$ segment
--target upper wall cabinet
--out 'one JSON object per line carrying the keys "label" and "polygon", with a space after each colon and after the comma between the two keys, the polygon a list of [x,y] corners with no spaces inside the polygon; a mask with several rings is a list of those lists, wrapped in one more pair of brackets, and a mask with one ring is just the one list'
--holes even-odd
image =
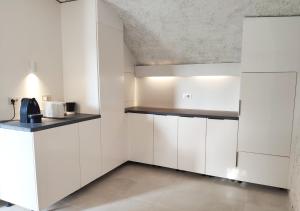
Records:
{"label": "upper wall cabinet", "polygon": [[300,36],[300,19],[299,15],[294,17],[259,17],[255,18],[253,17],[245,18],[244,23],[243,34],[242,57],[242,72],[272,72],[295,71],[299,71],[300,65],[300,46],[298,41]]}
{"label": "upper wall cabinet", "polygon": [[239,131],[239,151],[250,152],[282,156],[289,156],[290,152],[293,118],[296,81],[296,73],[242,73],[241,90],[241,107]]}

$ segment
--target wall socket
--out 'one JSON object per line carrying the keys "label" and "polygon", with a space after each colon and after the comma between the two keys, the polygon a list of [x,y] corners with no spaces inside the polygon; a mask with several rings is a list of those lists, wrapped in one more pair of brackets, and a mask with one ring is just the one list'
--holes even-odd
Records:
{"label": "wall socket", "polygon": [[191,100],[192,98],[192,94],[190,93],[183,93],[182,98],[187,100]]}
{"label": "wall socket", "polygon": [[14,100],[16,105],[17,102],[18,104],[19,98],[17,97],[9,97],[8,100],[8,105],[12,105],[13,104],[12,101]]}

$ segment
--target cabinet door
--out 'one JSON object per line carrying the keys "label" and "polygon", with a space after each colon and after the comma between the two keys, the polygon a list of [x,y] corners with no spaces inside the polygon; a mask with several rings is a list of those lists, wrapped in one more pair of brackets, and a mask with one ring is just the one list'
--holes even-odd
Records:
{"label": "cabinet door", "polygon": [[287,157],[274,156],[268,155],[249,153],[239,152],[238,156],[238,160],[239,180],[259,184],[265,185],[282,188],[288,188],[289,163],[289,158]]}
{"label": "cabinet door", "polygon": [[202,118],[190,118],[180,117],[178,121],[178,169],[186,171],[205,174],[205,158],[206,136],[206,119]]}
{"label": "cabinet door", "polygon": [[177,127],[178,117],[172,116],[163,116],[155,115],[154,118],[154,164],[160,166],[177,169]]}
{"label": "cabinet door", "polygon": [[242,102],[240,118],[239,133],[239,151],[250,152],[283,156],[289,156],[290,152],[293,118],[294,103],[295,95],[296,77],[296,73],[242,73],[241,90],[241,98]]}
{"label": "cabinet door", "polygon": [[221,120],[207,119],[207,128],[206,151],[206,174],[225,178],[234,179],[234,175],[236,164],[237,140],[238,125],[238,121],[234,120]]}
{"label": "cabinet door", "polygon": [[128,113],[130,114],[127,114],[128,137],[129,147],[129,160],[148,164],[153,164],[153,120],[153,115],[145,114],[134,114]]}
{"label": "cabinet door", "polygon": [[79,143],[78,128],[78,124],[71,124],[73,125],[64,126],[46,130],[34,133],[35,160],[37,175],[38,198],[40,207],[41,210],[60,200],[79,189],[80,187]]}
{"label": "cabinet door", "polygon": [[81,186],[84,186],[89,183],[101,176],[101,151],[100,128],[100,119],[95,119],[97,120],[93,120],[79,123],[78,125],[79,129],[80,149],[80,158],[81,178]]}

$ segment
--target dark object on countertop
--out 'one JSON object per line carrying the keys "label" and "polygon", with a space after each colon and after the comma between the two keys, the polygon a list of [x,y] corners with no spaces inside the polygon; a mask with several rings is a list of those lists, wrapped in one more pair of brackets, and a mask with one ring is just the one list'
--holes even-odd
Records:
{"label": "dark object on countertop", "polygon": [[42,119],[43,115],[41,114],[33,114],[28,116],[30,120],[31,125],[32,124],[37,123],[42,123]]}
{"label": "dark object on countertop", "polygon": [[76,108],[76,103],[74,102],[67,102],[66,105],[66,110],[67,114],[75,114]]}
{"label": "dark object on countertop", "polygon": [[28,98],[23,98],[21,102],[20,113],[20,122],[23,123],[41,123],[42,121],[42,117],[39,105],[35,98],[30,99]]}

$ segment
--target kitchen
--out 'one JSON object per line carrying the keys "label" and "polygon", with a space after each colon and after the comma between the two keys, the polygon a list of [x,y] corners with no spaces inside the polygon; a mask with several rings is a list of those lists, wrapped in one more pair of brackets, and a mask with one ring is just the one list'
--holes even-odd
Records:
{"label": "kitchen", "polygon": [[[217,1],[205,4],[201,1],[166,1],[166,6],[160,6],[159,1],[150,3],[109,0],[80,0],[61,2],[53,0],[37,1],[4,0],[0,4],[0,21],[1,25],[0,50],[1,60],[0,107],[0,172],[0,210],[183,210],[299,210],[300,189],[299,182],[299,130],[300,120],[298,79],[300,47],[300,13],[299,5],[293,1],[286,5],[282,3],[256,3],[242,4],[231,2],[231,7]],[[38,112],[22,113],[22,108],[26,108],[24,98],[35,98],[39,105]],[[70,114],[62,118],[61,114],[65,112],[63,105],[69,106],[76,102],[76,115],[71,108],[66,110]],[[51,118],[38,119],[40,113]],[[28,123],[19,122],[23,115]],[[15,99],[15,109],[10,103]]]}

